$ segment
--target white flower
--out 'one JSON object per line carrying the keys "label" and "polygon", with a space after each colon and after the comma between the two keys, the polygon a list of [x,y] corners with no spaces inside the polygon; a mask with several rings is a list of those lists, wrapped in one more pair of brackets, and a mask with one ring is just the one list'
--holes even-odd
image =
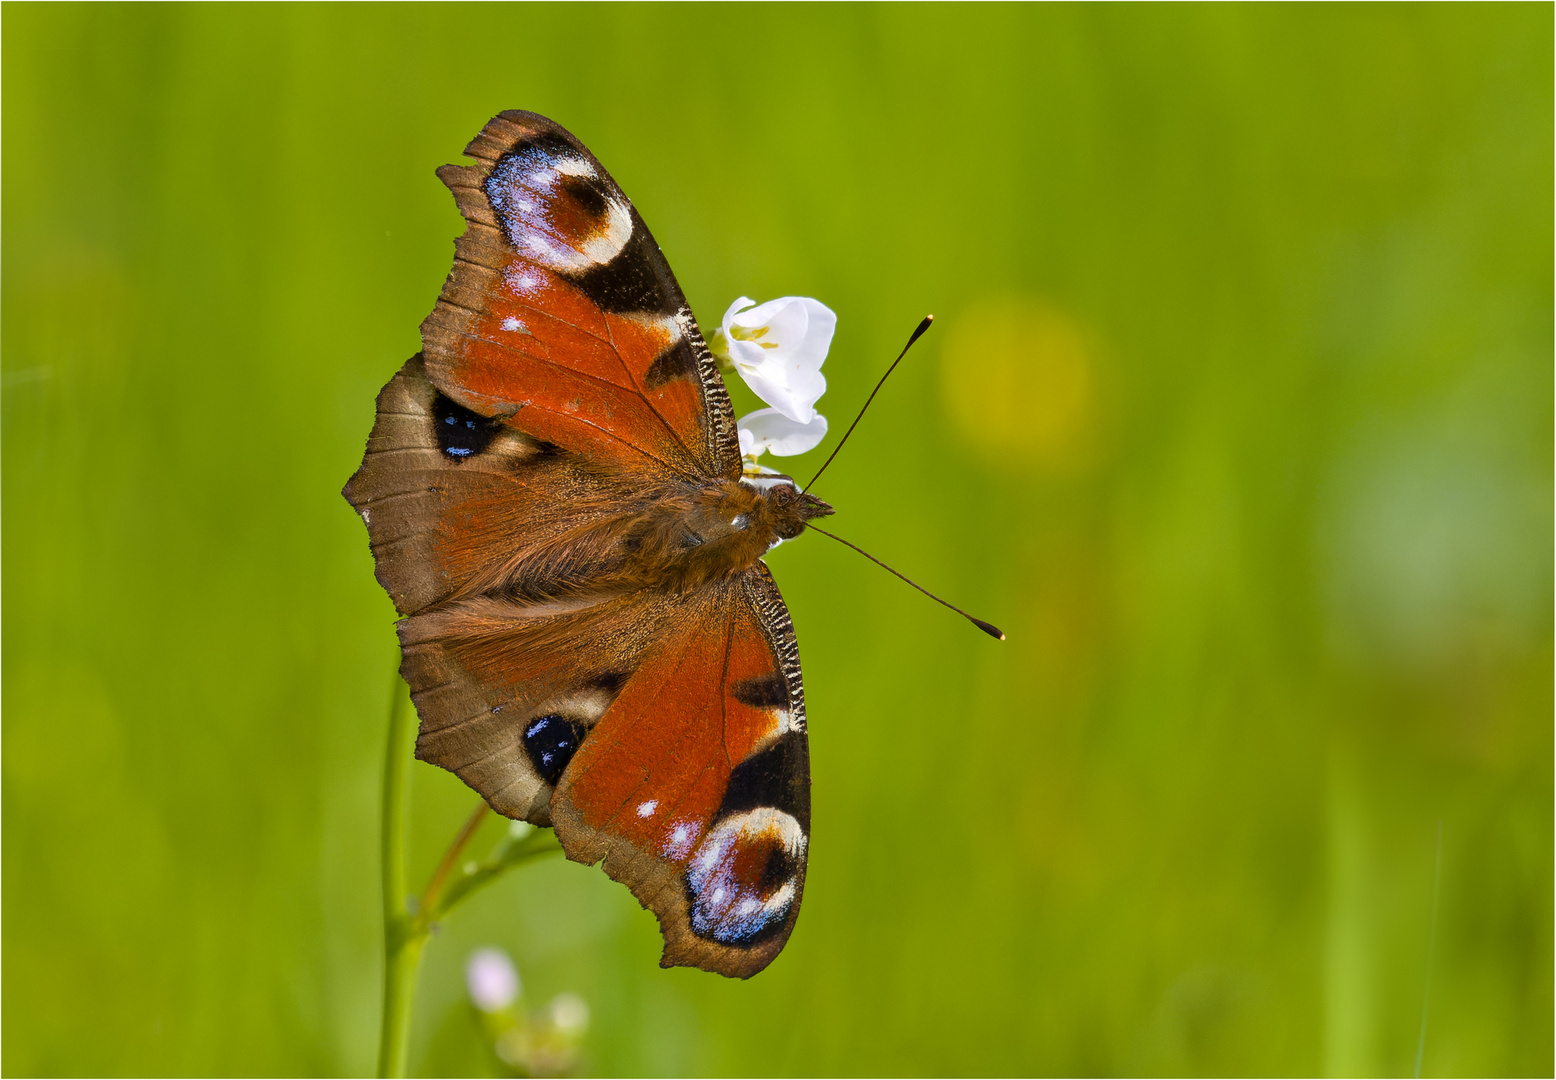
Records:
{"label": "white flower", "polygon": [[506,1008],[514,1002],[521,992],[519,975],[511,960],[501,949],[483,948],[472,954],[467,962],[466,975],[468,993],[473,1004],[484,1013],[496,1013]]}
{"label": "white flower", "polygon": [[796,422],[774,407],[754,411],[739,419],[737,427],[742,457],[753,459],[768,451],[777,456],[789,456],[801,454],[817,446],[827,433],[828,425],[824,415],[815,412],[809,423]]}
{"label": "white flower", "polygon": [[751,298],[741,297],[725,312],[720,329],[715,331],[711,348],[715,355],[734,367],[750,387],[763,401],[797,423],[809,423],[815,415],[815,403],[826,389],[826,381],[820,370],[834,335],[837,316],[823,304],[809,297],[784,297],[754,306]]}

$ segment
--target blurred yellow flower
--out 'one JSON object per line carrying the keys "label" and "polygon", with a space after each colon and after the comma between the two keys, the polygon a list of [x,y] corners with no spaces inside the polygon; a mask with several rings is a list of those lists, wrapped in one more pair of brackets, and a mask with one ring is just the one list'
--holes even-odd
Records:
{"label": "blurred yellow flower", "polygon": [[947,321],[950,325],[942,360],[943,398],[961,434],[975,447],[1016,467],[1035,466],[1047,472],[1070,473],[1083,470],[1094,458],[1098,388],[1094,346],[1075,319],[1055,306],[1033,298],[1000,297],[981,300]]}

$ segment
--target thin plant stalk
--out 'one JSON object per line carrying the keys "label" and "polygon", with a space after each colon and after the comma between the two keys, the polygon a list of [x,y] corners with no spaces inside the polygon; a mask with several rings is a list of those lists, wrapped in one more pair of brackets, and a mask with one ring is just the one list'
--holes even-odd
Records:
{"label": "thin plant stalk", "polygon": [[413,992],[422,949],[436,922],[462,900],[509,869],[532,858],[561,850],[551,834],[539,832],[523,822],[513,822],[485,860],[467,863],[455,871],[461,855],[492,811],[482,800],[448,846],[422,895],[412,908],[407,886],[403,842],[406,814],[406,796],[414,717],[403,683],[396,676],[391,706],[384,778],[381,845],[385,965],[383,1008],[379,1053],[379,1076],[400,1078],[406,1075]]}
{"label": "thin plant stalk", "polygon": [[1427,1029],[1432,969],[1434,961],[1436,931],[1439,911],[1442,861],[1442,821],[1437,822],[1432,898],[1423,984],[1423,998],[1417,1046],[1414,1061],[1413,1077],[1418,1079],[1421,1075]]}
{"label": "thin plant stalk", "polygon": [[381,814],[381,876],[385,955],[383,1008],[377,1073],[383,1077],[403,1077],[406,1073],[410,1013],[415,976],[424,936],[411,934],[411,916],[405,907],[408,895],[402,838],[404,833],[412,713],[404,684],[396,674],[390,709]]}
{"label": "thin plant stalk", "polygon": [[449,875],[463,850],[490,813],[488,805],[484,801],[478,804],[444,854],[420,900],[418,910],[430,914],[438,909],[438,904]]}

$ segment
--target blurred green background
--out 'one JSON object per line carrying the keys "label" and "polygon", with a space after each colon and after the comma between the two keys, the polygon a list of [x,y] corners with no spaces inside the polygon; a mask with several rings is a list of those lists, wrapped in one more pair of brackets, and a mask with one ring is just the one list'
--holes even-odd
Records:
{"label": "blurred green background", "polygon": [[[377,788],[395,651],[390,603],[374,581],[364,529],[337,493],[360,459],[377,389],[410,354],[448,268],[460,218],[434,174],[501,108],[543,111],[576,132],[611,170],[653,228],[706,327],[735,296],[816,295],[840,314],[823,407],[839,431],[920,316],[938,317],[822,485],[839,532],[1008,631],[999,646],[837,545],[815,536],[772,555],[802,644],[811,719],[815,825],[804,913],[784,955],[751,983],[658,967],[655,921],[601,872],[553,859],[520,870],[451,917],[424,957],[411,1055],[423,1075],[493,1070],[464,995],[462,965],[477,945],[507,948],[536,1003],[566,990],[590,1003],[585,1069],[616,1074],[1410,1073],[1420,1034],[1439,824],[1441,885],[1422,1068],[1427,1075],[1552,1073],[1552,8],[1548,5],[945,7],[6,6],[3,10],[4,1072],[18,1074],[360,1073],[373,1068],[379,989]],[[453,777],[415,765],[410,872],[421,882],[475,799]]]}

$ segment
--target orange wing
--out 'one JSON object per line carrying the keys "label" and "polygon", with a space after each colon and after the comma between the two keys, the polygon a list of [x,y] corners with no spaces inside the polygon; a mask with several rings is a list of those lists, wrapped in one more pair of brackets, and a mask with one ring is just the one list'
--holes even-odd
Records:
{"label": "orange wing", "polygon": [[503,814],[554,827],[569,859],[588,864],[599,862],[658,916],[666,942],[662,965],[692,965],[738,978],[756,974],[781,950],[791,932],[803,893],[810,821],[808,748],[803,689],[793,628],[767,567],[759,563],[744,575],[685,596],[645,590],[579,609],[482,597],[440,606],[402,622],[403,670],[423,719],[417,756],[454,771]]}
{"label": "orange wing", "polygon": [[704,611],[682,623],[641,666],[574,755],[551,801],[552,820],[569,858],[591,864],[603,858],[606,873],[625,884],[659,919],[665,942],[662,966],[689,965],[744,978],[759,972],[783,948],[797,916],[803,892],[810,822],[808,746],[800,670],[793,630],[781,597],[765,566],[760,565],[704,599]]}
{"label": "orange wing", "polygon": [[377,416],[362,465],[343,491],[368,525],[379,580],[405,616],[457,599],[499,589],[506,594],[534,598],[588,587],[607,564],[612,522],[631,518],[657,489],[641,475],[600,466],[458,405],[431,383],[420,355],[411,359],[379,394]]}
{"label": "orange wing", "polygon": [[561,126],[533,113],[510,111],[495,117],[466,149],[476,166],[443,166],[437,174],[450,187],[469,226],[456,245],[456,259],[437,306],[421,327],[428,375],[441,392],[484,417],[494,417],[543,442],[634,471],[685,476],[740,476],[738,441],[727,393],[680,288],[645,224],[615,182],[587,149]]}

